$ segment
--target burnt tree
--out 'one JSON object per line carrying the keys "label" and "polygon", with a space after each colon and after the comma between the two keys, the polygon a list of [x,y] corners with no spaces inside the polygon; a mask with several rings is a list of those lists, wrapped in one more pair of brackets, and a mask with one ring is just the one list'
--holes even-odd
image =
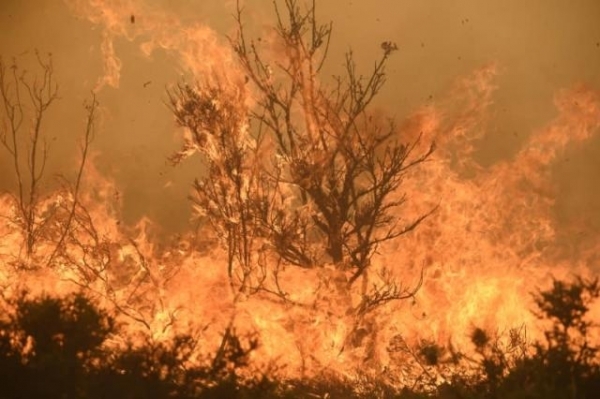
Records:
{"label": "burnt tree", "polygon": [[[182,84],[170,92],[170,106],[178,124],[187,129],[186,145],[172,159],[176,163],[196,151],[204,155],[207,166],[205,178],[197,180],[194,200],[199,211],[216,226],[229,252],[230,277],[238,266],[243,270],[242,277],[261,269],[259,260],[252,257],[258,248],[270,248],[278,257],[280,262],[306,268],[316,268],[328,263],[345,276],[344,289],[348,289],[361,277],[366,281],[372,258],[382,243],[399,237],[416,228],[434,210],[405,221],[398,214],[407,197],[399,193],[407,171],[426,161],[435,149],[433,143],[422,143],[420,139],[405,140],[391,119],[383,121],[372,112],[373,101],[386,82],[385,66],[397,47],[393,42],[381,43],[382,54],[369,75],[363,76],[358,71],[351,52],[345,55],[345,73],[326,84],[320,78],[328,52],[332,29],[332,24],[321,25],[317,20],[314,0],[307,8],[295,0],[285,0],[282,7],[275,2],[276,21],[271,40],[250,39],[246,31],[239,2],[236,13],[237,35],[229,39],[238,62],[239,76],[231,78],[213,77],[191,84]],[[381,284],[368,291],[368,284],[363,284],[363,302],[355,309],[359,314],[390,300],[411,297],[416,290],[401,287],[386,273]],[[254,281],[264,281],[264,273]],[[250,280],[244,277],[242,286]]]}

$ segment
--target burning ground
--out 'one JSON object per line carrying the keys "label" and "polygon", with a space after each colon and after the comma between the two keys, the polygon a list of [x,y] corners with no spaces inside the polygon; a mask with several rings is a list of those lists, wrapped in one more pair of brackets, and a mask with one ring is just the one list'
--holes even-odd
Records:
{"label": "burning ground", "polygon": [[[197,339],[197,358],[219,352],[228,333],[255,337],[260,344],[249,356],[253,368],[275,367],[280,378],[307,379],[329,374],[351,379],[364,375],[380,377],[393,386],[409,385],[423,376],[419,347],[443,347],[471,354],[474,327],[497,333],[505,339],[518,330],[532,342],[544,338],[544,325],[530,311],[536,306],[530,292],[550,285],[553,278],[596,277],[597,232],[584,221],[560,220],[557,203],[563,185],[556,177],[561,161],[576,156],[594,141],[600,125],[600,93],[593,85],[575,84],[553,94],[555,116],[529,133],[512,155],[485,165],[477,158],[495,112],[499,64],[491,63],[457,77],[452,85],[389,126],[384,107],[363,109],[384,84],[387,57],[399,57],[395,43],[383,41],[373,71],[361,67],[366,79],[357,85],[355,65],[346,57],[347,92],[317,74],[319,56],[325,56],[329,25],[311,24],[314,13],[302,3],[282,2],[280,27],[251,26],[243,35],[234,30],[230,44],[206,25],[184,22],[168,12],[139,2],[116,3],[67,1],[70,11],[100,31],[103,69],[80,116],[80,143],[74,169],[82,172],[45,185],[44,163],[48,131],[36,127],[54,101],[53,58],[38,54],[37,77],[3,63],[4,122],[3,139],[7,173],[14,174],[16,190],[2,197],[1,280],[5,301],[26,289],[32,294],[61,295],[81,290],[102,306],[115,312],[124,329],[111,345],[123,345],[128,338],[166,342],[178,334],[191,334]],[[123,222],[123,200],[118,183],[98,168],[93,139],[101,135],[112,110],[101,103],[102,91],[119,89],[122,66],[117,42],[138,46],[145,58],[159,51],[169,54],[182,76],[168,85],[166,107],[174,116],[171,126],[183,144],[179,151],[162,154],[176,163],[194,162],[196,182],[188,206],[194,210],[194,227],[169,240],[156,223],[146,217],[134,226]],[[335,251],[331,208],[321,197],[334,198],[336,183],[326,180],[335,170],[347,177],[354,170],[349,209],[338,230],[345,242]],[[278,139],[276,122],[283,111],[288,117],[287,139]],[[289,143],[298,136],[311,145],[296,152]],[[598,321],[600,309],[591,307],[589,316]],[[238,28],[247,26],[240,8]],[[386,182],[386,170],[400,169]],[[370,225],[383,234],[366,234]],[[431,378],[444,383],[444,372]],[[381,132],[385,140],[368,141]],[[345,140],[356,129],[359,138]],[[373,217],[363,222],[360,212]]]}

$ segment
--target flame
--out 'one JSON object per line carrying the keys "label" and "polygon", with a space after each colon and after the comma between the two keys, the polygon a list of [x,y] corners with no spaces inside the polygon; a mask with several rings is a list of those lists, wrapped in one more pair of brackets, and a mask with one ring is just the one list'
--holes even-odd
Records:
{"label": "flame", "polygon": [[[422,135],[422,144],[435,139],[439,149],[429,161],[406,177],[402,193],[410,198],[402,213],[407,221],[436,205],[439,209],[414,232],[381,248],[374,270],[389,270],[409,287],[416,285],[422,271],[423,283],[414,300],[388,304],[358,325],[346,314],[347,303],[355,299],[335,294],[335,270],[324,267],[316,271],[288,268],[282,271],[281,282],[293,301],[313,306],[298,306],[259,296],[236,298],[227,283],[225,254],[216,247],[197,251],[192,233],[169,246],[152,243],[152,221],[144,220],[131,229],[120,224],[118,189],[115,184],[92,168],[87,170],[80,223],[59,265],[31,270],[11,266],[20,250],[23,237],[14,223],[13,202],[9,196],[0,197],[0,210],[2,214],[0,256],[4,266],[0,271],[0,285],[14,293],[24,286],[36,291],[63,293],[83,287],[105,305],[118,309],[132,336],[141,332],[163,340],[180,331],[200,332],[202,346],[208,353],[217,347],[221,334],[235,316],[235,327],[244,332],[258,332],[262,343],[254,358],[283,363],[289,376],[310,376],[329,368],[351,376],[363,363],[399,367],[401,363],[391,345],[400,340],[410,345],[425,340],[468,348],[470,332],[475,325],[500,331],[525,325],[534,337],[536,322],[531,313],[530,292],[548,281],[549,276],[563,277],[574,273],[595,274],[592,263],[597,243],[571,249],[563,244],[554,211],[557,194],[551,166],[569,146],[587,142],[600,128],[600,92],[581,86],[559,92],[555,97],[556,117],[544,127],[533,132],[514,156],[484,168],[473,159],[478,142],[485,135],[499,67],[490,64],[457,81],[444,100],[416,110],[398,130],[408,139]],[[121,63],[115,51],[115,41],[121,38],[138,43],[142,52],[149,57],[159,48],[176,55],[180,70],[194,77],[218,76],[233,83],[241,80],[230,50],[212,29],[202,24],[185,25],[173,15],[140,1],[66,0],[74,13],[101,27],[104,72],[95,89],[119,86]],[[69,199],[63,191],[49,194],[41,208],[49,208]],[[53,244],[51,240],[39,244],[39,259],[45,259]],[[355,345],[348,345],[347,337],[354,330]]]}
{"label": "flame", "polygon": [[139,0],[120,1],[86,0],[64,0],[75,15],[88,20],[102,30],[101,52],[103,57],[104,75],[100,77],[96,85],[95,91],[102,89],[105,85],[118,88],[122,63],[115,52],[115,41],[121,38],[139,44],[140,51],[149,58],[158,48],[176,56],[180,72],[197,78],[207,75],[212,75],[217,71],[232,75],[236,68],[231,51],[224,44],[215,31],[206,25],[198,23],[188,26],[184,25],[176,16]]}

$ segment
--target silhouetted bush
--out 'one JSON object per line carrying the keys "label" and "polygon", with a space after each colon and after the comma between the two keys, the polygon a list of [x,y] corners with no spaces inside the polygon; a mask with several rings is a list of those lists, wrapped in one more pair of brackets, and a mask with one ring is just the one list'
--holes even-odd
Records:
{"label": "silhouetted bush", "polygon": [[4,310],[4,317],[0,325],[0,334],[2,338],[0,358],[0,385],[3,391],[3,397],[26,398],[48,397],[46,398],[82,397],[90,383],[90,370],[101,358],[104,351],[100,348],[108,336],[115,331],[114,319],[106,313],[101,312],[86,298],[79,293],[62,298],[43,297],[30,299],[25,293],[16,299],[9,302]]}
{"label": "silhouetted bush", "polygon": [[108,345],[108,340],[120,333],[113,315],[100,309],[83,294],[73,294],[61,298],[46,296],[34,298],[24,294],[5,302],[0,323],[0,399],[25,398],[91,398],[198,398],[205,399],[290,398],[489,399],[512,398],[595,399],[600,391],[600,369],[597,344],[591,341],[590,330],[596,326],[587,319],[590,303],[600,296],[599,281],[578,278],[571,282],[555,281],[549,289],[534,293],[536,313],[541,323],[547,323],[544,339],[533,343],[526,343],[524,329],[510,331],[508,335],[501,337],[477,328],[470,334],[475,354],[469,356],[424,340],[414,353],[425,373],[404,388],[392,386],[382,378],[365,375],[359,378],[345,379],[338,376],[323,374],[318,378],[299,380],[278,380],[268,371],[252,372],[249,356],[259,345],[255,337],[240,338],[233,329],[225,330],[220,349],[203,363],[193,359],[197,351],[197,340],[188,335],[181,335],[165,342],[156,342],[148,338],[135,344],[125,338],[125,345]]}
{"label": "silhouetted bush", "polygon": [[501,340],[478,328],[474,329],[471,338],[478,356],[476,363],[478,374],[472,379],[461,377],[443,387],[453,398],[478,398],[493,399],[507,398],[586,399],[597,398],[600,393],[600,369],[598,361],[598,348],[590,339],[590,329],[595,325],[586,318],[591,302],[600,296],[600,288],[597,279],[591,280],[577,278],[571,282],[553,280],[552,287],[534,293],[534,302],[537,308],[534,313],[542,323],[549,323],[549,327],[545,330],[543,341],[537,341],[530,345],[526,344],[523,330],[512,330],[507,343],[501,344]]}
{"label": "silhouetted bush", "polygon": [[598,280],[587,280],[579,278],[571,283],[555,280],[551,288],[545,291],[540,291],[533,296],[537,307],[536,316],[542,321],[550,321],[551,327],[545,331],[545,342],[535,342],[533,355],[525,356],[507,375],[498,385],[499,397],[509,395],[533,398],[596,398],[600,393],[600,370],[598,362],[598,347],[590,340],[589,333],[594,324],[586,318],[590,303],[599,297],[600,291]]}
{"label": "silhouetted bush", "polygon": [[208,365],[190,361],[196,347],[196,341],[191,336],[180,335],[166,342],[154,342],[149,339],[139,345],[127,340],[123,347],[116,348],[107,345],[107,339],[119,333],[114,317],[96,306],[82,294],[74,294],[61,298],[45,296],[33,299],[24,293],[16,299],[7,301],[3,309],[3,317],[0,323],[0,398],[132,398],[244,398],[254,394],[265,394],[273,387],[265,376],[240,379],[237,374],[239,369],[248,365],[248,355],[259,345],[255,339],[243,340],[232,331],[227,330],[220,352]]}

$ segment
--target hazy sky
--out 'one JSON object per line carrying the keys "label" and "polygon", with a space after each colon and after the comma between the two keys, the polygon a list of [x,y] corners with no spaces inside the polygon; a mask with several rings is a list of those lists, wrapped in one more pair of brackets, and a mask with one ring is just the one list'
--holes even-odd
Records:
{"label": "hazy sky", "polygon": [[[378,103],[400,119],[417,107],[435,99],[447,90],[454,80],[490,62],[497,63],[500,73],[496,81],[498,89],[494,98],[493,116],[481,145],[478,160],[485,165],[512,155],[531,131],[548,123],[554,114],[553,97],[558,90],[582,83],[600,90],[600,1],[596,0],[419,0],[329,0],[317,2],[322,21],[333,20],[334,28],[329,67],[332,72],[342,63],[344,51],[353,48],[359,65],[367,71],[381,51],[380,43],[387,40],[397,42],[399,49],[388,66],[389,80]],[[172,117],[164,104],[166,87],[180,79],[182,68],[177,57],[168,51],[155,51],[148,57],[140,49],[140,45],[153,32],[146,32],[132,41],[115,38],[115,52],[122,62],[119,88],[105,86],[97,93],[105,114],[93,148],[99,155],[95,160],[101,171],[116,179],[125,199],[125,217],[130,222],[144,214],[150,215],[166,228],[177,229],[185,226],[189,205],[185,197],[199,165],[193,162],[173,169],[164,159],[179,145]],[[61,99],[48,118],[47,133],[56,139],[51,156],[52,172],[74,173],[75,139],[82,131],[84,113],[81,105],[103,73],[101,48],[103,28],[88,21],[59,0],[0,0],[0,54],[8,63],[14,56],[18,63],[32,71],[33,50],[52,52]],[[564,218],[587,214],[600,228],[600,191],[595,188],[600,165],[600,141],[594,140],[556,167],[556,176],[562,190],[557,206]],[[222,36],[232,28],[232,1],[202,0],[147,0],[160,15],[162,9],[175,30],[184,30],[192,26],[209,26]],[[264,0],[246,1],[247,14],[257,26],[268,25],[272,12],[272,2]],[[141,1],[105,1],[123,10],[122,21],[127,22],[133,12],[140,24],[146,16]],[[0,159],[3,189],[10,186],[10,169],[3,154]]]}

